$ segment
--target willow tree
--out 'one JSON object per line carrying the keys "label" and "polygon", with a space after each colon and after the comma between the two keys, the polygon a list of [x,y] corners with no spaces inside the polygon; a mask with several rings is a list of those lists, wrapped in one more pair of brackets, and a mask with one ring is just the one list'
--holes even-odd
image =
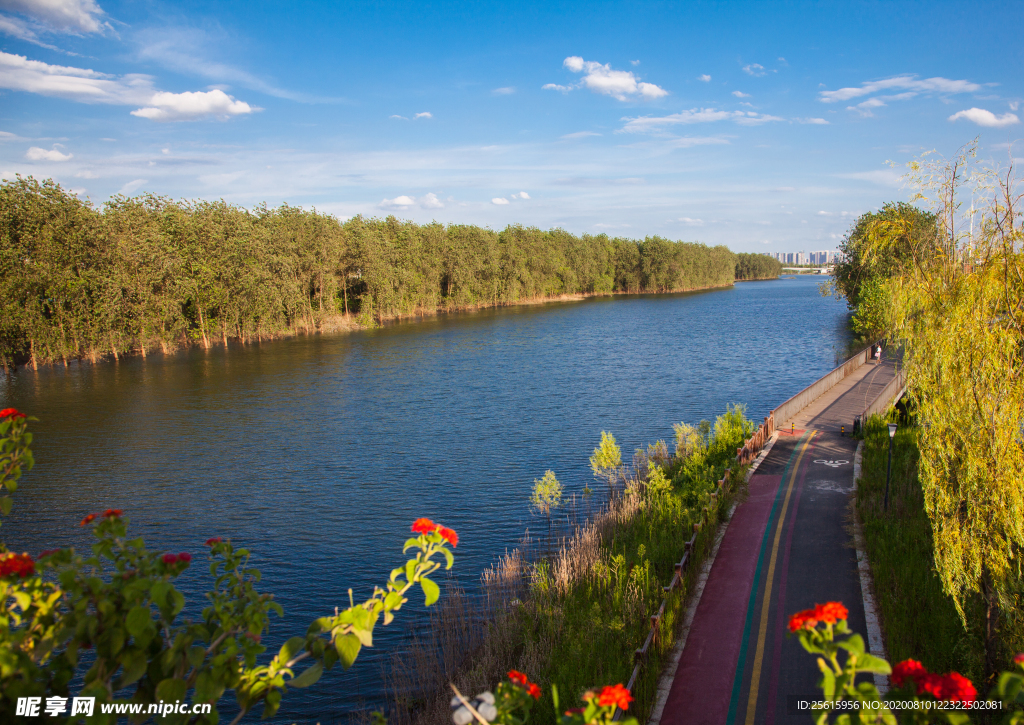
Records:
{"label": "willow tree", "polygon": [[[921,427],[919,475],[933,532],[935,568],[967,628],[971,600],[979,595],[984,607],[984,634],[987,674],[996,673],[1006,653],[1024,649],[1024,616],[1019,605],[1024,591],[1021,562],[1024,549],[1024,327],[1024,254],[1020,202],[1012,167],[998,172],[975,163],[973,146],[962,148],[952,160],[928,157],[913,163],[907,179],[919,189],[915,199],[933,206],[940,231],[926,254],[915,255],[913,264],[886,280],[886,314],[891,334],[906,346],[905,365],[909,387],[917,403]],[[907,220],[881,219],[874,222],[868,233],[870,249],[880,254],[909,241]],[[961,201],[969,193],[973,199],[969,208]],[[979,206],[975,201],[983,194],[987,200]]]}

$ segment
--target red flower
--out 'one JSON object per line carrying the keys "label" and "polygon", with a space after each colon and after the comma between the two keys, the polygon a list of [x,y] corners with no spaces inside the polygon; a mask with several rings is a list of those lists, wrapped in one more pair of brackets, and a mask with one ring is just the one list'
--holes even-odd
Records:
{"label": "red flower", "polygon": [[19,576],[23,578],[31,575],[35,573],[34,563],[31,557],[27,553],[19,554],[9,552],[0,555],[0,577]]}
{"label": "red flower", "polygon": [[6,408],[0,411],[0,419],[8,418],[9,417],[13,419],[21,418],[25,418],[25,415],[16,409],[14,408]]}
{"label": "red flower", "polygon": [[917,683],[917,678],[928,674],[926,668],[919,662],[912,659],[908,659],[903,662],[899,663],[892,668],[891,680],[896,687],[902,687],[907,680]]}
{"label": "red flower", "polygon": [[436,530],[439,535],[450,543],[453,548],[457,546],[459,538],[457,533],[452,529],[439,525]]}
{"label": "red flower", "polygon": [[172,565],[178,562],[178,558],[175,554],[167,553],[162,556],[162,560],[165,565]]}
{"label": "red flower", "polygon": [[1024,653],[1018,653],[1014,658],[1014,660],[1013,660],[1015,664],[1024,664]]}
{"label": "red flower", "polygon": [[939,694],[936,695],[937,699],[944,701],[971,703],[977,698],[977,692],[970,680],[956,672],[952,672],[941,677],[942,681],[939,688]]}
{"label": "red flower", "polygon": [[598,704],[601,706],[616,706],[624,711],[628,709],[629,704],[633,699],[630,694],[629,690],[620,683],[613,686],[605,686],[598,697]]}
{"label": "red flower", "polygon": [[531,696],[535,699],[539,699],[542,693],[540,688],[537,684],[533,683],[529,683],[526,687],[527,694]]}
{"label": "red flower", "polygon": [[218,543],[222,541],[221,537],[213,537],[206,540],[205,545],[211,547]]}
{"label": "red flower", "polygon": [[192,558],[190,554],[186,552],[178,554],[178,561],[186,563],[190,562]]}
{"label": "red flower", "polygon": [[823,605],[817,605],[815,611],[817,619],[828,624],[833,624],[837,622],[848,618],[848,610],[840,602],[829,602]]}
{"label": "red flower", "polygon": [[941,695],[944,687],[945,681],[943,676],[936,674],[926,672],[911,679],[916,683],[917,694],[921,695],[926,693],[931,695],[937,699],[942,699]]}
{"label": "red flower", "polygon": [[103,517],[108,518],[117,517],[121,517],[124,511],[120,509],[108,509],[103,512]]}
{"label": "red flower", "polygon": [[527,676],[523,673],[515,670],[510,670],[507,675],[509,680],[514,683],[524,686],[528,685],[528,680]]}
{"label": "red flower", "polygon": [[80,526],[84,526],[90,523],[97,518],[98,514],[89,514],[81,521]]}
{"label": "red flower", "polygon": [[790,632],[795,632],[805,628],[809,629],[813,629],[816,625],[818,621],[817,616],[817,608],[800,611],[791,616],[789,622],[789,628]]}
{"label": "red flower", "polygon": [[418,518],[412,525],[411,530],[413,533],[424,534],[428,534],[434,531],[438,527],[428,518]]}

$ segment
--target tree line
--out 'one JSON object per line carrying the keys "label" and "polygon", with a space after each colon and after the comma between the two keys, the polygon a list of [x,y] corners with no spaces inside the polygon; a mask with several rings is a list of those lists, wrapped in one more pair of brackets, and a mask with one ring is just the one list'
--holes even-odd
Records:
{"label": "tree line", "polygon": [[735,280],[758,280],[778,278],[782,270],[781,262],[764,254],[742,253],[736,253]]}
{"label": "tree line", "polygon": [[132,197],[117,195],[97,208],[51,181],[20,177],[0,182],[0,364],[65,362],[76,358],[170,350],[183,344],[266,338],[288,332],[313,330],[338,313],[355,316],[362,324],[377,324],[392,317],[478,306],[495,306],[566,294],[667,292],[730,285],[734,279],[771,274],[768,257],[735,254],[725,247],[673,241],[654,236],[636,240],[511,225],[500,232],[471,225],[417,224],[388,217],[384,219],[352,218],[343,223],[332,216],[287,205],[248,209],[219,201],[177,201],[149,194]]}

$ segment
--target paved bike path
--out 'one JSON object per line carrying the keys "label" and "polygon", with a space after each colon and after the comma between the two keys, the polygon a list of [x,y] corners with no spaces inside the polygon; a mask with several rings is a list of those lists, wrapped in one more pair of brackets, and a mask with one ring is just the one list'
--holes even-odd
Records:
{"label": "paved bike path", "polygon": [[781,433],[749,483],[749,495],[736,509],[726,531],[699,602],[661,718],[662,724],[755,725],[810,721],[810,712],[797,710],[797,702],[821,696],[815,684],[820,676],[813,657],[802,650],[797,639],[786,636],[789,614],[828,601],[841,601],[850,610],[849,625],[867,638],[856,556],[847,527],[847,504],[853,488],[853,465],[856,441],[829,431],[797,428],[795,434]]}

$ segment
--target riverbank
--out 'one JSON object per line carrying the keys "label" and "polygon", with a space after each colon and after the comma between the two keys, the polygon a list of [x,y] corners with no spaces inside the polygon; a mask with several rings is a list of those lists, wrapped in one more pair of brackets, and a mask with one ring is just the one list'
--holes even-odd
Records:
{"label": "riverbank", "polygon": [[[381,314],[373,318],[364,314],[337,314],[323,315],[311,322],[280,330],[247,337],[225,335],[215,338],[198,339],[184,335],[175,341],[162,340],[151,345],[140,345],[117,352],[91,350],[77,357],[64,356],[60,359],[42,362],[30,357],[22,366],[12,365],[37,370],[43,366],[67,366],[74,363],[95,363],[135,356],[146,357],[157,353],[170,354],[189,347],[215,348],[249,344],[311,334],[332,334],[363,331],[387,325],[449,314],[468,313],[490,309],[577,302],[600,297],[679,294],[730,288],[733,284],[639,292],[611,291],[537,296],[516,300],[463,305],[451,304],[434,308],[417,308],[408,312]],[[7,362],[0,356],[4,371],[8,370]]]}

